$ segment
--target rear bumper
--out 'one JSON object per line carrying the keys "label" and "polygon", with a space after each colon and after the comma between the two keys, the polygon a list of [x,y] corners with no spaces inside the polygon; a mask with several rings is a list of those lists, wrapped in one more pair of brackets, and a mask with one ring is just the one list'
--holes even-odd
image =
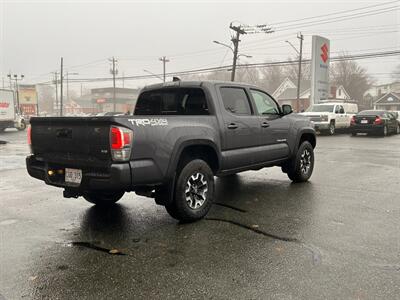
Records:
{"label": "rear bumper", "polygon": [[383,131],[383,125],[377,125],[369,124],[361,125],[355,124],[357,125],[351,125],[350,128],[351,133],[379,133]]}
{"label": "rear bumper", "polygon": [[64,179],[64,174],[56,174],[52,176],[47,175],[49,170],[65,170],[65,168],[80,168],[75,166],[49,164],[49,163],[37,160],[34,155],[26,157],[26,164],[29,175],[43,181],[49,185],[65,188],[69,188],[79,190],[119,190],[130,191],[132,188],[131,168],[129,162],[125,163],[111,164],[109,167],[100,169],[94,169],[82,168],[82,180],[79,186],[66,183]]}

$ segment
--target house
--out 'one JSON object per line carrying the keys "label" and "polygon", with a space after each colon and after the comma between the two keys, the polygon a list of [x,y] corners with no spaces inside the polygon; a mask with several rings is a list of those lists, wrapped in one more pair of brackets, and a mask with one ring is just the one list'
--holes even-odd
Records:
{"label": "house", "polygon": [[[310,104],[311,92],[311,82],[308,80],[304,80],[300,82],[299,108],[297,108],[297,81],[295,85],[295,83],[287,77],[275,91],[272,95],[279,103],[280,105],[287,104],[291,105],[295,111],[303,111],[308,108]],[[330,93],[328,100],[338,102],[354,102],[349,95],[342,85],[337,86],[330,86]]]}
{"label": "house", "polygon": [[377,99],[384,95],[385,95],[391,92],[400,93],[400,81],[395,81],[395,82],[377,85],[373,86],[364,93],[364,98],[371,99]]}
{"label": "house", "polygon": [[374,109],[379,110],[387,110],[400,111],[400,93],[390,92],[389,92],[377,99],[374,103]]}
{"label": "house", "polygon": [[[107,88],[99,88],[91,89],[90,94],[84,95],[71,101],[65,105],[65,112],[71,114],[96,114],[102,112],[110,112],[114,111],[114,89],[111,87]],[[123,88],[115,88],[115,111],[118,112],[125,113],[133,110],[139,93],[139,89]]]}

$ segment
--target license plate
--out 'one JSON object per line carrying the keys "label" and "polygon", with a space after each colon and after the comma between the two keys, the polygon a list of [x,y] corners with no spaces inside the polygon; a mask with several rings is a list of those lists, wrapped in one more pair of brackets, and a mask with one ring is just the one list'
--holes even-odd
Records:
{"label": "license plate", "polygon": [[368,120],[361,120],[362,125],[363,124],[367,124],[368,122]]}
{"label": "license plate", "polygon": [[65,182],[67,183],[80,184],[82,179],[82,170],[78,169],[65,168]]}

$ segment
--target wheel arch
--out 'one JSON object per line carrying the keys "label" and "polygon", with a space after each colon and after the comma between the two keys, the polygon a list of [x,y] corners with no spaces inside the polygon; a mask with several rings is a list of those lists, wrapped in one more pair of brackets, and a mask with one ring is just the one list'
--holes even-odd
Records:
{"label": "wheel arch", "polygon": [[219,148],[213,141],[205,139],[194,139],[192,140],[187,140],[183,142],[176,146],[172,153],[171,159],[169,165],[167,173],[167,178],[172,178],[176,172],[176,170],[180,167],[179,164],[183,162],[187,158],[197,158],[204,159],[208,163],[214,174],[218,172],[220,168],[220,164],[221,160]]}

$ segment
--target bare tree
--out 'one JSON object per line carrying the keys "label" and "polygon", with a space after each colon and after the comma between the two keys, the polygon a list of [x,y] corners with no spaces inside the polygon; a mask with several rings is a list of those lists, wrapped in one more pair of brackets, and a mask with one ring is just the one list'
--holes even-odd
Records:
{"label": "bare tree", "polygon": [[276,66],[272,66],[266,67],[260,69],[261,77],[262,75],[260,82],[260,87],[264,88],[264,89],[272,94],[279,86],[282,82],[287,76],[284,67],[277,65]]}
{"label": "bare tree", "polygon": [[342,85],[352,98],[358,102],[362,102],[364,93],[370,88],[373,83],[373,81],[369,75],[367,74],[367,70],[359,65],[357,62],[349,60],[343,60],[331,64],[330,72],[331,82],[337,85]]}
{"label": "bare tree", "polygon": [[39,109],[40,112],[45,112],[52,113],[53,111],[54,103],[55,99],[54,92],[55,94],[54,87],[47,85],[37,85],[36,87],[38,95]]}

